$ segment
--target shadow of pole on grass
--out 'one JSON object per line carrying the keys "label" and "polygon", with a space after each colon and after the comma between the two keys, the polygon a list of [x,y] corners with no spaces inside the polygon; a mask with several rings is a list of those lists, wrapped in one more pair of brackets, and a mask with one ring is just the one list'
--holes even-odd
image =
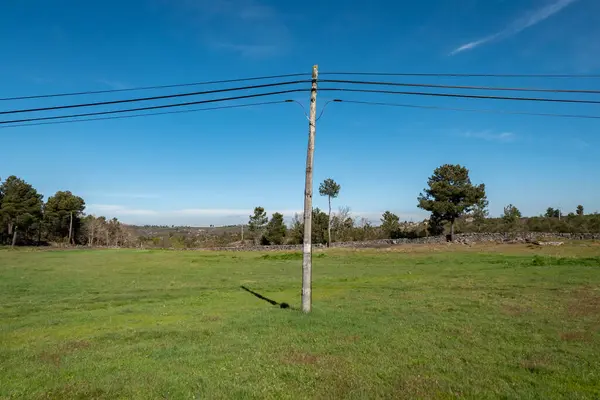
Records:
{"label": "shadow of pole on grass", "polygon": [[266,297],[265,297],[258,293],[253,291],[250,289],[242,285],[241,288],[246,291],[261,299],[266,301],[273,305],[279,305],[281,309],[282,308],[289,308],[293,309],[289,304],[284,302],[280,303]]}

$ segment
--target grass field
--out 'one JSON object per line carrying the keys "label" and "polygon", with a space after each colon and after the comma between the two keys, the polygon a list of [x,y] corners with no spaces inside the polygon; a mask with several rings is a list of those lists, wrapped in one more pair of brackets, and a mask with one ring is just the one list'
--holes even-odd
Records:
{"label": "grass field", "polygon": [[299,253],[228,253],[119,250],[80,250],[46,251],[0,249],[0,398],[46,399],[57,398],[147,399],[384,398],[539,398],[600,399],[600,244],[581,243],[555,248],[530,248],[518,245],[492,246],[408,246],[384,250],[335,250],[314,254],[314,311],[309,316],[293,309],[280,309],[239,288],[242,284],[272,299],[299,306],[301,263]]}

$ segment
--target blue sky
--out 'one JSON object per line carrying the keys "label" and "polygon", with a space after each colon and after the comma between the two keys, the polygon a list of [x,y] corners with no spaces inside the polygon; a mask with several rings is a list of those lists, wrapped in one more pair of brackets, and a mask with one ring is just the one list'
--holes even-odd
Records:
{"label": "blue sky", "polygon": [[[409,72],[587,74],[600,73],[600,3],[595,0],[521,0],[323,1],[316,3],[258,0],[145,0],[92,2],[24,0],[0,2],[0,97],[63,92],[112,89],[310,71],[314,63],[323,71],[382,71]],[[256,205],[264,206],[268,212],[282,211],[288,216],[302,209],[307,132],[307,123],[299,106],[289,103],[269,106],[82,123],[1,129],[0,178],[15,174],[29,181],[47,197],[57,190],[70,190],[86,199],[88,212],[118,217],[126,222],[195,225],[241,223]],[[549,206],[560,207],[567,212],[582,203],[588,212],[600,210],[600,121],[411,109],[332,103],[318,122],[315,161],[315,191],[322,180],[331,176],[343,187],[333,206],[349,206],[356,215],[376,220],[384,210],[391,210],[405,219],[420,219],[427,215],[416,207],[416,198],[435,167],[445,163],[460,163],[470,168],[473,181],[486,183],[492,215],[500,215],[505,204],[513,203],[529,216],[541,213]],[[592,106],[320,92],[319,104],[334,98],[455,107],[488,108],[525,111],[600,114],[597,106]],[[399,78],[406,82],[600,89],[600,79]],[[65,98],[0,103],[2,110],[167,93],[163,90]],[[288,96],[307,105],[308,95],[302,93]],[[326,199],[315,195],[315,205],[326,208]]]}

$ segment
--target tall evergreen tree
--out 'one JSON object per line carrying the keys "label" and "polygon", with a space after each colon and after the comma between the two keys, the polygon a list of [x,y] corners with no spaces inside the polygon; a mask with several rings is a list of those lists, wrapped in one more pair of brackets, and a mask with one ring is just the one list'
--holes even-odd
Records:
{"label": "tall evergreen tree", "polygon": [[2,195],[2,201],[0,205],[0,219],[7,228],[7,234],[12,237],[11,242],[13,247],[16,244],[19,232],[26,236],[30,227],[41,219],[42,212],[43,196],[36,191],[32,186],[23,180],[15,176],[9,176],[0,188]]}
{"label": "tall evergreen tree", "polygon": [[281,213],[274,213],[271,219],[268,223],[266,227],[266,232],[265,237],[269,244],[275,245],[279,245],[283,244],[286,234],[286,227],[284,223],[283,216]]}
{"label": "tall evergreen tree", "polygon": [[266,212],[263,207],[255,207],[254,214],[250,216],[248,224],[250,232],[252,233],[255,244],[259,244],[262,239],[266,225],[268,222],[268,218]]}
{"label": "tall evergreen tree", "polygon": [[312,239],[312,243],[319,244],[328,244],[328,235],[329,219],[328,214],[322,211],[318,208],[313,209],[312,218],[312,227],[311,231]]}
{"label": "tall evergreen tree", "polygon": [[450,222],[451,226],[451,239],[454,240],[454,229],[455,221],[462,215],[469,212],[480,202],[486,197],[484,184],[477,185],[473,185],[469,177],[469,170],[461,165],[455,165],[445,164],[435,169],[433,174],[428,180],[428,188],[424,189],[424,195],[422,192],[418,198],[420,208],[432,212],[436,220]]}
{"label": "tall evergreen tree", "polygon": [[85,202],[81,197],[73,195],[70,191],[59,191],[53,196],[49,197],[46,203],[44,211],[44,215],[48,228],[48,232],[51,239],[62,239],[66,237],[70,244],[74,244],[75,233],[81,225],[81,217],[85,208]]}
{"label": "tall evergreen tree", "polygon": [[385,211],[382,215],[381,220],[381,229],[385,234],[387,238],[396,239],[399,235],[400,228],[399,217],[389,211]]}
{"label": "tall evergreen tree", "polygon": [[[315,244],[327,244],[327,237],[328,215],[318,208],[314,208],[312,212],[312,223],[311,227],[312,243]],[[303,214],[295,214],[290,229],[290,236],[294,243],[300,244],[303,243],[304,231]]]}
{"label": "tall evergreen tree", "polygon": [[333,179],[329,178],[323,181],[320,185],[319,190],[320,196],[328,196],[328,205],[329,209],[328,216],[327,239],[327,246],[330,246],[331,242],[331,199],[336,198],[339,194],[341,187]]}

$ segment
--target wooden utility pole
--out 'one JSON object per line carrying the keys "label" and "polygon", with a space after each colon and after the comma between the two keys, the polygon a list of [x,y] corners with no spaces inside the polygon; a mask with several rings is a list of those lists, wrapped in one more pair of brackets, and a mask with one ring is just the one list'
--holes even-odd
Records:
{"label": "wooden utility pole", "polygon": [[244,243],[244,224],[241,224],[241,241],[243,245]]}
{"label": "wooden utility pole", "polygon": [[310,100],[309,123],[308,146],[307,152],[305,184],[304,213],[304,230],[303,251],[302,274],[302,311],[306,313],[311,312],[312,302],[312,240],[311,236],[312,220],[313,171],[314,155],[314,147],[316,128],[316,105],[317,91],[318,65],[314,65],[312,72],[312,84]]}
{"label": "wooden utility pole", "polygon": [[70,214],[69,234],[69,243],[72,244],[73,244],[72,234],[73,226],[73,211],[71,211]]}

